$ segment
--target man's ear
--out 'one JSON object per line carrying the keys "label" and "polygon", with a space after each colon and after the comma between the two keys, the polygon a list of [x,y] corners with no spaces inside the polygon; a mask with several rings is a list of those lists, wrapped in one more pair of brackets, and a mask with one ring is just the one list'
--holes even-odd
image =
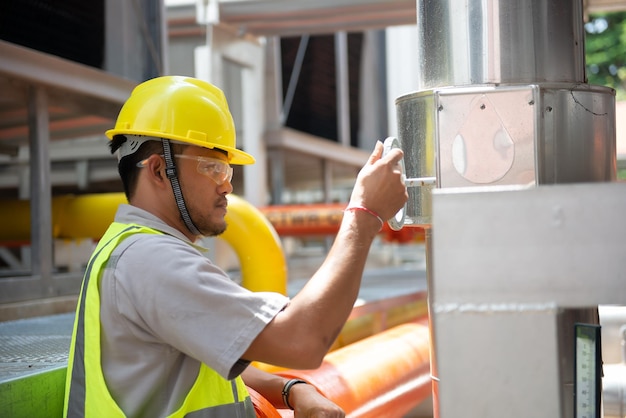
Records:
{"label": "man's ear", "polygon": [[153,154],[144,161],[144,168],[147,172],[148,177],[150,181],[154,182],[158,185],[164,186],[167,179],[165,167],[166,168],[164,159],[160,156],[156,154]]}

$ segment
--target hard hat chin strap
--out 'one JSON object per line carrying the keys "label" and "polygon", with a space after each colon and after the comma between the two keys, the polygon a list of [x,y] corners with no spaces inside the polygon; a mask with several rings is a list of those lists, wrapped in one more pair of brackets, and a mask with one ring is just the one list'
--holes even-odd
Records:
{"label": "hard hat chin strap", "polygon": [[188,230],[195,236],[202,235],[194,224],[189,214],[184,200],[177,175],[176,164],[175,166],[173,152],[171,148],[170,141],[167,139],[162,139],[163,150],[164,157],[166,164],[166,174],[171,183],[176,203],[178,207],[181,216]]}

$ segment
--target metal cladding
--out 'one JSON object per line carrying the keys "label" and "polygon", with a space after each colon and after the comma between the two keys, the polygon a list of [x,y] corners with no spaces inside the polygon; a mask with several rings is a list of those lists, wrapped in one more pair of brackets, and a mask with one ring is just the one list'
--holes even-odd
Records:
{"label": "metal cladding", "polygon": [[419,72],[416,76],[421,90],[397,98],[398,136],[405,155],[405,169],[407,178],[436,177],[435,185],[410,187],[404,225],[423,226],[431,224],[431,192],[437,188],[499,186],[533,186],[548,184],[611,181],[615,179],[615,91],[609,88],[586,84],[583,35],[582,2],[567,0],[546,2],[539,0],[514,1],[466,2],[417,0]]}
{"label": "metal cladding", "polygon": [[419,90],[448,86],[462,86],[484,84],[516,84],[552,82],[586,83],[584,56],[584,32],[581,1],[563,0],[503,0],[497,1],[417,0],[418,44],[417,52],[421,67],[418,75]]}

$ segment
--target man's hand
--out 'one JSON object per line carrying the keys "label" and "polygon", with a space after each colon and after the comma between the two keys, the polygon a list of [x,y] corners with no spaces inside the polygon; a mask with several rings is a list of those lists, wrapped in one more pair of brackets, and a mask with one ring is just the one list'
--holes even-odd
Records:
{"label": "man's hand", "polygon": [[385,221],[394,216],[403,206],[409,197],[402,178],[399,163],[403,155],[402,149],[394,149],[383,157],[383,143],[378,141],[374,150],[366,163],[359,173],[350,200],[349,206],[362,206],[376,213]]}
{"label": "man's hand", "polygon": [[290,403],[294,409],[294,418],[345,418],[345,413],[341,408],[318,392],[314,386],[307,384],[299,384],[292,387],[290,393]]}

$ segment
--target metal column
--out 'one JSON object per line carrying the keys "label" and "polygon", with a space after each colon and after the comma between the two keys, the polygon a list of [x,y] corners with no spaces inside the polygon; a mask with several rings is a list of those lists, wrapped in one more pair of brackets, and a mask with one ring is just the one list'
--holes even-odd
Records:
{"label": "metal column", "polygon": [[51,209],[51,195],[49,145],[50,138],[49,131],[48,101],[47,94],[41,86],[29,87],[28,96],[28,115],[30,150],[30,182],[31,212],[31,239],[32,253],[31,260],[32,276],[39,276],[47,285],[41,286],[52,292],[53,255],[52,251],[53,247]]}

